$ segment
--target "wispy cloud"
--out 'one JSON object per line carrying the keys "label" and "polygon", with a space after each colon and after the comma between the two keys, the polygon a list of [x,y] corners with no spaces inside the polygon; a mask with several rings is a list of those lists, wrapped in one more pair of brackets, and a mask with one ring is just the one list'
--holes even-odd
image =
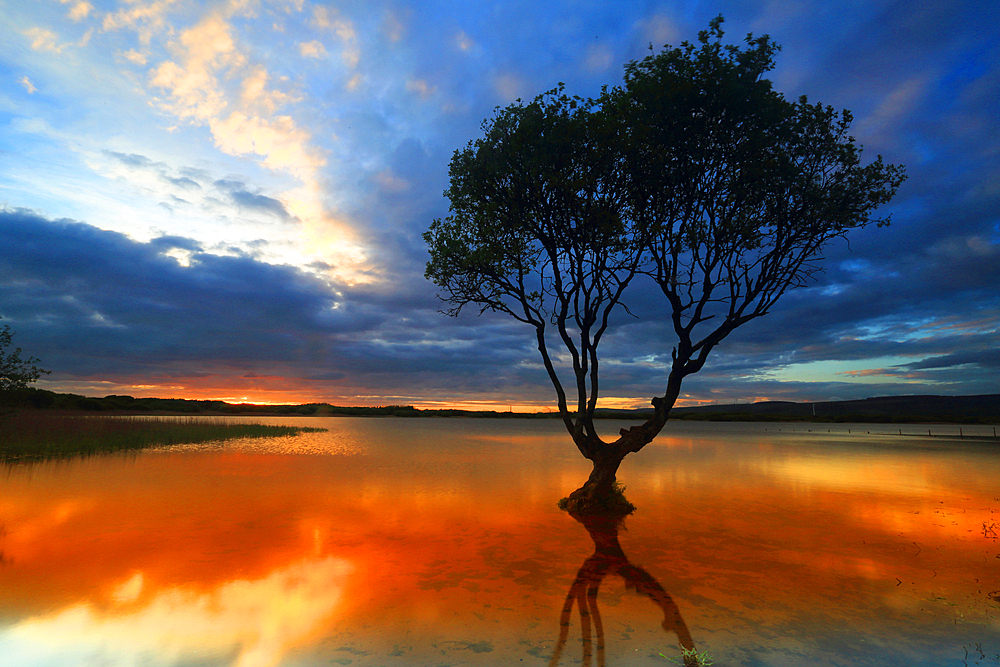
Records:
{"label": "wispy cloud", "polygon": [[349,21],[338,16],[336,10],[324,5],[316,5],[313,10],[313,24],[320,29],[332,31],[342,43],[342,49],[341,56],[345,65],[350,69],[356,68],[360,61],[360,51],[358,45],[358,37],[354,25]]}
{"label": "wispy cloud", "polygon": [[177,0],[135,0],[116,12],[106,14],[102,22],[102,28],[106,31],[111,31],[127,28],[135,30],[138,35],[140,43],[146,45],[150,43],[154,35],[170,29],[167,20],[167,15],[171,7],[176,4]]}

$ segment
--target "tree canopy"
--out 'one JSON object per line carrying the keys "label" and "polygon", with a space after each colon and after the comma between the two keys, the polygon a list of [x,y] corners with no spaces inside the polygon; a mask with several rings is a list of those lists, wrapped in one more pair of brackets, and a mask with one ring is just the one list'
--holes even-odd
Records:
{"label": "tree canopy", "polygon": [[[625,65],[624,82],[591,99],[567,96],[562,85],[530,102],[517,101],[483,122],[484,136],[455,152],[450,164],[450,216],[434,221],[424,236],[431,252],[425,275],[440,287],[450,315],[469,305],[505,313],[533,327],[542,361],[556,392],[560,414],[581,453],[595,463],[587,493],[611,488],[621,458],[644,447],[659,432],[679,394],[683,378],[702,369],[711,351],[736,328],[767,313],[787,290],[802,285],[818,270],[826,244],[854,229],[890,221],[876,216],[876,209],[889,201],[905,177],[903,167],[883,163],[881,156],[863,166],[860,148],[849,133],[851,114],[799,98],[790,102],[765,78],[779,49],[767,36],[747,36],[744,47],[723,44],[722,17],[717,17],[694,44],[686,42]],[[593,417],[599,394],[598,347],[618,309],[626,311],[630,285],[650,279],[658,287],[676,337],[662,395],[653,398],[654,415],[613,442],[604,442],[594,430]],[[568,356],[569,373],[552,360]]]}

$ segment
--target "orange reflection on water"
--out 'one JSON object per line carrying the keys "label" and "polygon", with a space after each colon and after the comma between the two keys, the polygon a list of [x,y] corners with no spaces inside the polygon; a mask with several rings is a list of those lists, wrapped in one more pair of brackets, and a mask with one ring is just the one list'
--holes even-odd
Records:
{"label": "orange reflection on water", "polygon": [[[503,491],[470,505],[474,478],[429,486],[406,464],[369,471],[364,462],[347,457],[278,456],[231,453],[177,455],[152,453],[133,457],[100,457],[10,470],[2,488],[4,568],[0,568],[0,587],[5,615],[22,619],[7,632],[2,645],[33,653],[23,664],[40,664],[44,655],[73,661],[83,656],[124,665],[139,656],[156,656],[155,665],[194,655],[232,656],[233,665],[278,665],[289,651],[306,646],[339,625],[354,627],[377,624],[389,651],[407,634],[411,643],[395,650],[419,650],[419,634],[466,626],[467,609],[523,609],[523,591],[509,587],[503,574],[491,568],[526,555],[525,550],[509,550],[510,528],[525,533],[523,509],[505,506]],[[552,532],[544,523],[562,519],[549,494],[543,500],[548,509],[529,519],[529,541],[541,545]],[[582,559],[586,545],[577,545],[576,551]],[[466,642],[475,649],[478,639],[471,636]],[[569,567],[555,570],[570,577]]]}
{"label": "orange reflection on water", "polygon": [[[337,455],[277,455],[252,445],[214,451],[103,457],[8,469],[0,487],[3,565],[0,569],[0,602],[7,627],[0,629],[0,655],[13,655],[15,667],[45,664],[176,664],[190,661],[253,667],[287,663],[372,665],[450,662],[486,665],[549,660],[555,651],[567,592],[600,582],[595,599],[607,643],[600,655],[609,664],[664,664],[658,653],[686,641],[711,649],[720,664],[751,664],[746,651],[782,649],[814,664],[843,664],[833,644],[864,636],[937,637],[961,624],[988,639],[998,636],[1000,611],[983,581],[1000,581],[1000,549],[977,530],[1000,506],[990,494],[1000,473],[988,457],[964,468],[942,457],[818,447],[800,451],[770,437],[733,443],[692,436],[667,437],[625,462],[620,475],[638,509],[598,565],[601,538],[555,508],[555,500],[583,482],[588,470],[557,425],[491,423],[460,426],[452,435],[434,423],[410,424],[388,445],[372,433],[393,422],[333,421],[345,438],[329,446]],[[575,616],[558,664],[572,664],[586,651]],[[644,593],[635,595],[626,576],[639,572]],[[677,616],[665,633],[666,611]]]}

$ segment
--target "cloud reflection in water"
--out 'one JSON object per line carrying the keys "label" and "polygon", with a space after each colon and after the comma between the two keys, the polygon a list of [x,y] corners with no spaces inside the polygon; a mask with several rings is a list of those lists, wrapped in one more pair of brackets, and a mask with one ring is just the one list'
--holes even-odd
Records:
{"label": "cloud reflection in water", "polygon": [[214,664],[229,664],[235,667],[271,667],[280,663],[287,652],[327,626],[341,603],[345,580],[355,568],[346,560],[333,557],[300,560],[257,580],[239,579],[230,581],[206,592],[190,586],[179,586],[153,592],[146,592],[142,573],[137,573],[117,587],[107,603],[82,602],[47,615],[25,619],[0,634],[0,652],[19,665],[70,665],[99,664],[160,666],[179,664],[196,656],[201,660],[211,656]]}

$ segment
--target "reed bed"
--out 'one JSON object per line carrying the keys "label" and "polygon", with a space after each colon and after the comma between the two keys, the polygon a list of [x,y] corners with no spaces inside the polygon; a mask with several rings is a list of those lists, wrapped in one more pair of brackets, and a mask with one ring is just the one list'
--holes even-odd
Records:
{"label": "reed bed", "polygon": [[157,446],[198,443],[239,438],[255,438],[289,436],[304,432],[322,431],[326,429],[255,423],[238,423],[222,419],[134,417],[128,416],[85,416],[52,414],[40,411],[25,411],[0,418],[0,460],[10,460],[56,457],[133,450]]}

